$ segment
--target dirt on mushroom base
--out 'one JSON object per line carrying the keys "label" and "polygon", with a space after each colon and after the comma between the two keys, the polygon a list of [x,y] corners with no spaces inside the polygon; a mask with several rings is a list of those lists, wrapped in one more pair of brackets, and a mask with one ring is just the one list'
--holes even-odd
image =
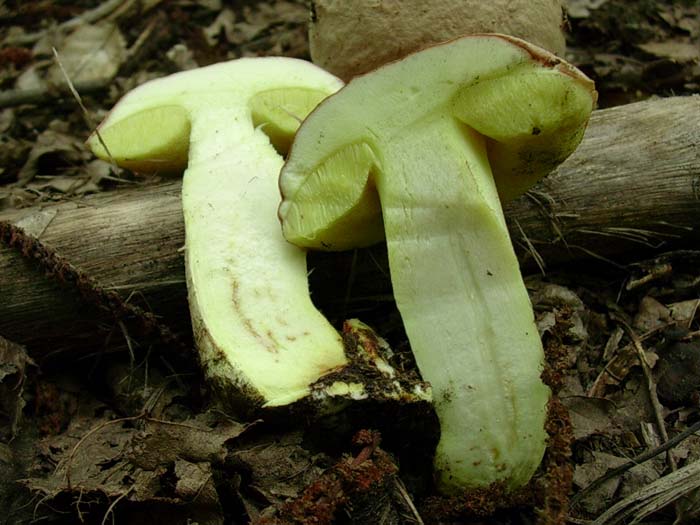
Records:
{"label": "dirt on mushroom base", "polygon": [[[610,275],[610,266],[574,268],[548,275],[546,282],[558,282],[576,293],[586,306],[587,345],[575,345],[577,356],[570,356],[568,372],[564,377],[566,401],[574,420],[575,494],[596,479],[611,464],[653,446],[655,437],[640,431],[640,424],[654,421],[643,378],[627,334],[618,319],[646,318],[638,330],[645,346],[667,362],[666,324],[673,320],[697,331],[697,317],[692,315],[698,275],[688,252],[640,266],[629,280],[630,289],[617,296],[626,283],[623,274]],[[18,436],[10,445],[0,444],[0,463],[17,468],[0,470],[12,476],[1,487],[15,487],[14,480],[28,475],[25,467],[34,462],[51,472],[53,465],[42,453],[59,443],[59,437],[79,415],[76,406],[90,406],[84,396],[98,395],[104,402],[88,414],[82,436],[109,418],[140,413],[150,394],[162,386],[152,378],[157,369],[170,378],[166,390],[154,397],[169,410],[154,409],[153,414],[183,423],[201,408],[200,379],[170,360],[172,354],[138,354],[136,369],[143,371],[148,363],[149,381],[129,372],[129,355],[100,355],[101,347],[94,346],[95,359],[76,361],[64,355],[60,366],[44,368],[40,377],[32,367],[26,368],[24,420]],[[574,62],[596,78],[603,106],[631,101],[651,94],[686,93],[698,91],[698,70],[680,54],[688,40],[697,42],[697,6],[694,2],[609,0],[602,2],[569,1],[570,5],[587,5],[588,13],[570,18],[573,33],[568,46]],[[188,54],[200,65],[245,53],[306,55],[304,2],[236,2],[234,19],[203,2],[180,4],[118,19],[130,45],[143,33],[145,45],[124,64],[112,89],[84,97],[89,109],[111,106],[117,95],[144,78],[171,72],[186,63]],[[28,105],[0,113],[2,206],[25,206],[32,203],[79,198],[82,193],[131,187],[135,179],[128,173],[115,174],[107,169],[86,168],[79,148],[88,131],[77,106],[69,97],[51,105]],[[309,462],[301,439],[277,439],[269,432],[270,441],[246,444],[250,450],[246,459],[225,466],[229,479],[219,484],[219,495],[230,495],[233,502],[224,505],[223,514],[234,519],[258,511],[258,505],[284,498],[314,482],[336,459],[318,454]],[[617,495],[636,491],[666,467],[661,460],[651,460],[652,469],[632,469],[611,487],[588,496],[575,506],[574,516],[592,516],[616,500]],[[365,322],[379,316],[387,321],[377,328],[400,354],[403,336],[390,307],[378,298],[353,297],[349,304]],[[52,17],[61,22],[83,13],[87,4],[64,2],[59,6],[36,3],[42,17],[30,11],[35,4],[24,3],[21,14],[0,14],[5,22],[34,31],[38,20]],[[0,51],[3,89],[11,87],[17,76],[44,56],[30,45],[14,44]],[[667,421],[670,433],[681,431],[694,419],[694,387],[682,400],[667,400],[676,412]],[[159,479],[172,496],[176,485],[199,487],[205,477],[183,474],[182,465],[176,470],[167,468]],[[38,517],[53,515],[48,505],[61,502],[72,518],[87,507],[71,505],[88,497],[68,490],[61,501],[46,500],[35,509]],[[152,499],[136,505],[123,498],[114,507],[119,522],[131,506],[158,509],[178,503]],[[682,463],[698,459],[700,444],[693,436],[676,449]],[[3,491],[2,509],[14,509],[31,501],[26,492]],[[280,465],[291,455],[294,460],[274,474],[289,481],[261,486],[260,472]],[[36,178],[18,187],[10,187],[32,150],[37,154],[26,172]],[[99,523],[114,500],[92,499]],[[520,510],[490,523],[522,522]],[[217,28],[211,47],[199,28]],[[545,326],[551,317],[545,306],[538,307]],[[37,130],[48,130],[45,143],[37,144]],[[411,493],[418,494],[421,485],[407,481]],[[20,514],[10,511],[2,514],[21,522]],[[24,509],[29,520],[33,517],[34,503]],[[112,338],[124,337],[119,328],[114,328]],[[112,382],[99,382],[106,375],[115,376]],[[195,516],[200,523],[207,523],[202,512]],[[595,386],[592,398],[583,386]],[[357,453],[347,442],[344,452]],[[61,118],[63,127],[48,124]],[[183,384],[192,388],[170,391]],[[110,457],[94,457],[95,464]],[[671,45],[646,47],[647,43]],[[169,401],[175,395],[182,403]],[[214,469],[213,479],[221,479]]]}

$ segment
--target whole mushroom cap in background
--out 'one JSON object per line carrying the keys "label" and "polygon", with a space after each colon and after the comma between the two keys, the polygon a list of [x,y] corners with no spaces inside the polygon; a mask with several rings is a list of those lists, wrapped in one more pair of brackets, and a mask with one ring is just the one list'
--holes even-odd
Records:
{"label": "whole mushroom cap in background", "polygon": [[313,0],[309,36],[312,61],[346,81],[353,77],[427,46],[468,34],[495,32],[519,37],[561,56],[565,50],[565,39],[563,31],[563,12],[561,0],[434,0],[430,2],[418,0]]}

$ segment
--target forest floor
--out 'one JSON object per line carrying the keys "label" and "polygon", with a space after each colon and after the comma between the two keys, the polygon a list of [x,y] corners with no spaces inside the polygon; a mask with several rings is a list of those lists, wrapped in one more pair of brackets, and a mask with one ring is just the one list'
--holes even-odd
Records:
{"label": "forest floor", "polygon": [[[285,424],[231,417],[215,402],[192,357],[174,357],[165,341],[145,344],[116,323],[109,336],[128,340],[128,351],[110,352],[94,346],[77,355],[44,360],[49,351],[15,337],[4,340],[0,323],[0,523],[166,523],[173,524],[324,523],[612,524],[632,522],[662,524],[700,522],[700,373],[700,253],[695,246],[674,246],[671,252],[661,243],[640,257],[627,253],[623,262],[609,265],[604,261],[573,263],[526,276],[561,403],[551,416],[552,437],[542,470],[523,493],[504,494],[495,488],[465,498],[447,499],[434,495],[428,459],[435,435],[433,413],[402,414],[392,426],[380,407],[364,407],[349,416]],[[117,195],[135,185],[159,185],[160,178],[139,176],[94,159],[83,141],[121,96],[146,80],[238,57],[279,55],[309,59],[305,1],[144,0],[140,1],[43,0],[28,2],[0,1],[0,213],[47,206],[105,192]],[[694,0],[568,0],[568,60],[595,80],[601,108],[700,92],[700,7]],[[370,308],[360,300],[346,312],[373,326],[395,349],[395,366],[410,369],[413,364],[393,305]],[[191,341],[184,338],[176,350],[193,353]],[[81,97],[80,103],[67,87],[66,74]],[[36,273],[35,279],[56,278]]]}

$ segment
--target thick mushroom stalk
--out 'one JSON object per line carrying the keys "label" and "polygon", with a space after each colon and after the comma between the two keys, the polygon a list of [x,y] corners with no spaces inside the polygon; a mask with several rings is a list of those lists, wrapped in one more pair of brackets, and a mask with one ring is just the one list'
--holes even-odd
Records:
{"label": "thick mushroom stalk", "polygon": [[88,142],[97,155],[138,171],[175,171],[185,169],[182,198],[186,233],[186,267],[189,298],[195,340],[205,372],[233,404],[246,408],[289,404],[309,393],[309,385],[326,373],[346,363],[340,336],[311,303],[308,289],[305,253],[283,239],[276,216],[279,199],[277,176],[284,161],[274,146],[285,150],[300,122],[320,100],[341,87],[340,80],[305,61],[282,58],[242,59],[178,74],[146,83],[122,98]]}
{"label": "thick mushroom stalk", "polygon": [[[297,245],[325,249],[341,249],[370,244],[385,234],[394,294],[416,361],[424,379],[430,382],[442,431],[434,462],[442,491],[451,492],[501,481],[513,488],[528,481],[541,461],[545,446],[544,424],[549,390],[540,380],[544,357],[531,306],[501,210],[499,193],[516,194],[570,154],[579,142],[595,101],[593,85],[583,74],[545,51],[514,38],[495,34],[461,38],[414,54],[355,79],[311,113],[298,132],[280,178],[283,200],[279,211],[286,238]],[[514,181],[517,189],[505,189]]]}

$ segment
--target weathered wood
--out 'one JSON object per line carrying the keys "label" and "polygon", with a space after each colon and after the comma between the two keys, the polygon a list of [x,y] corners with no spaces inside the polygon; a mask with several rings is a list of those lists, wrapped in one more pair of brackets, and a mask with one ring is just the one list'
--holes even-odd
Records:
{"label": "weathered wood", "polygon": [[[533,192],[506,206],[512,237],[528,270],[534,269],[529,242],[548,265],[591,256],[622,260],[630,253],[646,249],[662,250],[670,240],[690,246],[700,235],[700,96],[652,100],[595,112],[583,142],[575,154]],[[156,313],[179,334],[189,334],[182,252],[184,233],[180,204],[180,181],[171,182],[85,197],[81,201],[0,213],[0,219],[21,225],[107,289],[118,291],[124,298]],[[97,330],[93,308],[66,291],[67,287],[37,272],[35,263],[22,258],[15,250],[0,246],[0,334],[26,346],[35,357],[80,347],[85,351],[102,351],[110,333],[110,344],[123,347],[123,336],[109,317],[97,316],[104,330]],[[314,297],[322,301],[331,296],[345,295],[350,256],[326,256],[312,258],[312,266],[318,266],[312,284],[328,288],[314,291]],[[361,273],[355,277],[353,292],[363,295],[388,292],[387,279],[379,282],[374,265],[360,265]],[[373,272],[375,277],[362,280]]]}
{"label": "weathered wood", "polygon": [[[32,208],[1,216],[0,220],[17,221],[74,266],[93,278],[105,289],[118,291],[124,299],[158,315],[178,333],[188,337],[190,331],[181,247],[184,239],[184,227],[181,214],[179,181],[166,184],[92,196],[78,201],[40,209]],[[49,355],[61,356],[65,351],[80,349],[82,353],[97,353],[126,347],[123,330],[108,313],[97,311],[94,304],[86,304],[71,285],[46,277],[35,261],[25,259],[15,250],[0,245],[0,334],[26,346],[30,354],[38,358]]]}
{"label": "weathered wood", "polygon": [[612,259],[629,252],[642,253],[644,248],[663,249],[675,240],[686,239],[686,243],[700,236],[700,96],[651,100],[595,112],[581,146],[556,172],[538,184],[534,191],[507,206],[505,212],[510,221],[512,237],[517,244],[523,244],[523,231],[549,265],[558,262],[594,256]]}

